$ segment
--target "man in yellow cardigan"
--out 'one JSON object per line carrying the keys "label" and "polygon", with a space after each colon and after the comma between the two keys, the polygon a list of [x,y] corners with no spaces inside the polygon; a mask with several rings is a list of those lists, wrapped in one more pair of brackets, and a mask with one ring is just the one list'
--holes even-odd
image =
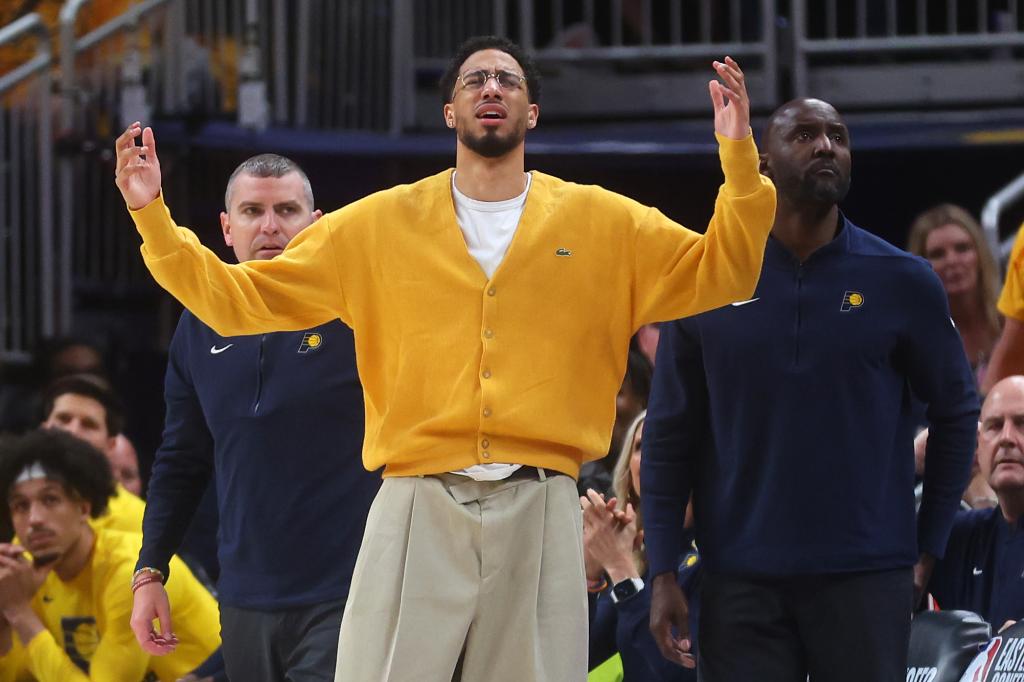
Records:
{"label": "man in yellow cardigan", "polygon": [[142,257],[158,282],[222,336],[303,329],[338,317],[353,328],[366,408],[365,467],[385,466],[384,483],[371,510],[343,620],[338,656],[337,680],[537,680],[581,682],[587,671],[587,620],[579,506],[573,482],[581,463],[606,454],[630,337],[642,324],[694,314],[751,296],[776,207],[774,186],[759,173],[742,71],[733,59],[713,63],[718,78],[709,84],[724,176],[713,217],[704,236],[683,228],[655,210],[595,186],[579,186],[535,171],[525,172],[524,137],[539,121],[540,76],[530,57],[512,42],[492,36],[470,39],[459,49],[441,80],[444,121],[456,134],[456,169],[369,196],[321,218],[274,260],[227,265],[172,220],[163,198],[154,133],[135,122],[117,140],[116,180],[143,238]]}

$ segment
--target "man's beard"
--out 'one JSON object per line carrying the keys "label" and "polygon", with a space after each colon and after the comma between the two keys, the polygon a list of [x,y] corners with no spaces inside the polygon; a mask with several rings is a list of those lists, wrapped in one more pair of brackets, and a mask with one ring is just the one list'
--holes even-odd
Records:
{"label": "man's beard", "polygon": [[480,136],[475,136],[464,130],[457,131],[459,140],[468,148],[479,155],[486,158],[499,158],[516,148],[523,140],[525,136],[525,127],[502,137],[494,129],[485,130]]}
{"label": "man's beard", "polygon": [[798,185],[798,195],[802,200],[816,203],[829,204],[839,204],[846,196],[850,187],[850,177],[849,175],[828,179],[820,178],[806,175]]}

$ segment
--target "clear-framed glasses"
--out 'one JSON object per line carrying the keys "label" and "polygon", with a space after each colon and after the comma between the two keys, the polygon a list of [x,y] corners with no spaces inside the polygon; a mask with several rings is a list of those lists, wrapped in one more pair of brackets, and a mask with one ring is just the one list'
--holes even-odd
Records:
{"label": "clear-framed glasses", "polygon": [[513,90],[521,88],[526,81],[526,77],[517,73],[505,70],[500,70],[493,72],[489,72],[485,70],[472,70],[464,73],[458,76],[458,80],[462,83],[463,88],[470,91],[476,91],[483,88],[488,79],[494,78],[501,88],[507,90]]}

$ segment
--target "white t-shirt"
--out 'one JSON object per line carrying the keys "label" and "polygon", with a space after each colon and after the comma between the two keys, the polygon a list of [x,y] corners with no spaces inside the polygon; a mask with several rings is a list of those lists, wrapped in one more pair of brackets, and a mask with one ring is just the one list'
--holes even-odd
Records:
{"label": "white t-shirt", "polygon": [[[491,278],[503,259],[515,234],[533,178],[528,172],[526,188],[519,196],[507,200],[491,202],[475,200],[461,193],[455,185],[455,172],[452,176],[452,192],[457,220],[464,237],[469,253],[477,261],[487,277]],[[522,466],[517,464],[497,463],[485,463],[452,472],[482,481],[500,480],[508,477]]]}

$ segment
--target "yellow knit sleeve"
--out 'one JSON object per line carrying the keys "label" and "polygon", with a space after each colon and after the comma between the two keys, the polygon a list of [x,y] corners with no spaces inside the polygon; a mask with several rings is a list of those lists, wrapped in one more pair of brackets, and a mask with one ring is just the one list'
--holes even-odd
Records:
{"label": "yellow knit sleeve", "polygon": [[143,240],[141,251],[146,265],[158,283],[219,334],[226,336],[305,329],[338,318],[347,323],[350,319],[338,275],[339,260],[345,255],[336,250],[332,233],[332,215],[327,215],[297,235],[282,254],[271,260],[229,264],[201,244],[193,232],[175,224],[161,195],[144,208],[130,213]]}
{"label": "yellow knit sleeve", "polygon": [[638,220],[634,256],[634,330],[646,323],[669,320],[692,315],[750,297],[758,282],[766,242],[774,221],[776,198],[774,184],[758,172],[758,152],[751,136],[737,141],[718,135],[721,162],[725,178],[717,196],[714,213],[704,234],[700,235],[677,224],[655,209],[648,209]]}
{"label": "yellow knit sleeve", "polygon": [[1005,316],[1020,321],[1024,321],[1024,225],[1022,225],[1016,237],[1008,265],[1005,283],[997,303],[998,310]]}

